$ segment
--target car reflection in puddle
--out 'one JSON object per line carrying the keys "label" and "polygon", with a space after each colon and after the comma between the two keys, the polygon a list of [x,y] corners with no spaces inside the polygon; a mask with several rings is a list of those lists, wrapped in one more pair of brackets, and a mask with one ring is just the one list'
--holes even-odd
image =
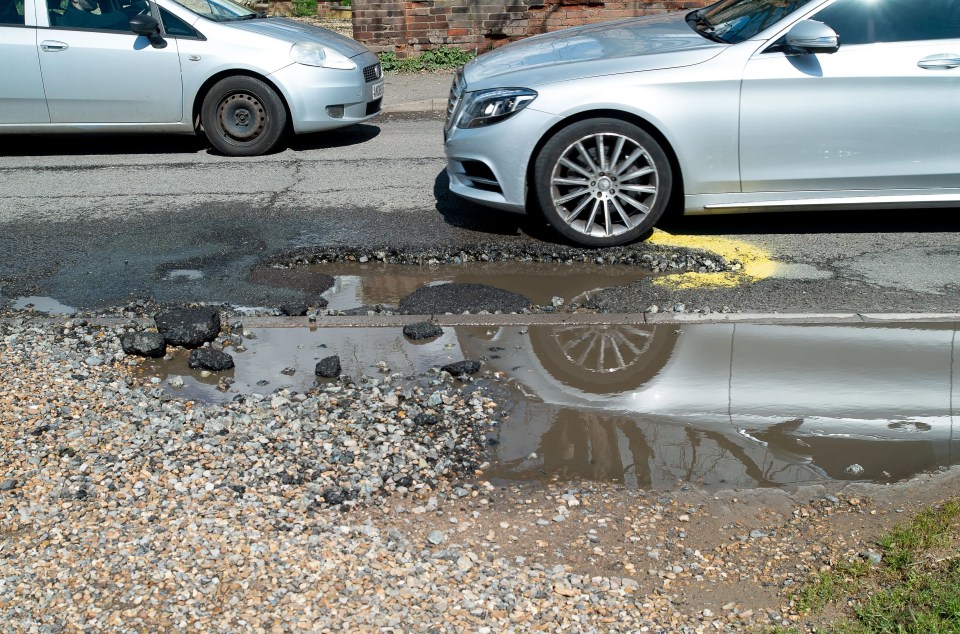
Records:
{"label": "car reflection in puddle", "polygon": [[895,326],[840,326],[712,324],[689,326],[588,326],[508,328],[460,334],[461,345],[474,355],[486,351],[488,368],[513,377],[529,397],[511,402],[511,418],[502,426],[490,475],[501,478],[570,476],[619,481],[634,487],[668,487],[684,481],[709,486],[774,486],[829,479],[895,480],[956,462],[960,446],[954,436],[953,373],[959,359],[954,324]]}
{"label": "car reflection in puddle", "polygon": [[355,378],[388,373],[423,382],[428,371],[463,358],[482,359],[497,379],[480,378],[476,381],[492,390],[503,411],[502,423],[491,433],[486,477],[496,480],[569,478],[612,481],[636,488],[669,488],[688,481],[707,487],[777,486],[836,479],[893,481],[957,462],[960,445],[954,436],[956,367],[960,367],[955,324],[842,326],[727,324],[700,324],[683,326],[603,325],[472,327],[447,328],[440,338],[420,344],[405,339],[398,328],[311,328],[254,329],[245,352],[235,354],[234,385],[225,393],[215,389],[216,377],[201,378],[186,367],[185,357],[143,364],[142,372],[165,379],[177,374],[187,377],[183,388],[170,390],[182,397],[225,401],[239,392],[267,393],[282,386],[303,392],[317,383],[312,370],[318,359],[337,353],[347,374]]}

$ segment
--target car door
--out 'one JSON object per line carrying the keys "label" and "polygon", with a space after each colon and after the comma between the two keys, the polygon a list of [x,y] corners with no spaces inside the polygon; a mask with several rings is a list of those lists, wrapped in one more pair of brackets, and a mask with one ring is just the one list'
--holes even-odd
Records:
{"label": "car door", "polygon": [[[55,123],[176,123],[183,119],[181,72],[176,40],[168,39],[164,48],[154,48],[146,37],[133,33],[128,26],[96,28],[82,28],[59,25],[41,29],[38,35],[39,58],[51,121]],[[50,18],[57,16],[60,0],[50,0],[51,6]]]}
{"label": "car door", "polygon": [[21,4],[12,2],[5,7],[9,10],[0,12],[0,125],[9,124],[49,123],[49,121],[36,47],[37,33],[33,0],[26,0]]}
{"label": "car door", "polygon": [[840,49],[832,54],[789,55],[772,46],[762,50],[747,62],[742,86],[740,149],[743,192],[834,191],[873,190],[875,194],[960,187],[960,155],[957,151],[957,139],[960,134],[960,0],[836,0],[809,17],[832,27],[839,35]]}

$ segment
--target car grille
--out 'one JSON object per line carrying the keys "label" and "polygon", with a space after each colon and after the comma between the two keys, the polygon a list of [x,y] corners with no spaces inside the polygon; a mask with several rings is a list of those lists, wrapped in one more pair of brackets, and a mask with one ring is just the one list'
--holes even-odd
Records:
{"label": "car grille", "polygon": [[453,117],[466,86],[463,76],[462,68],[456,72],[454,77],[449,95],[447,108],[445,129],[449,130],[453,123]]}
{"label": "car grille", "polygon": [[368,66],[363,69],[364,78],[367,83],[375,81],[382,78],[383,74],[380,62],[372,65]]}
{"label": "car grille", "polygon": [[366,111],[366,115],[370,115],[378,113],[381,109],[382,100],[383,99],[379,98],[375,100],[367,103]]}

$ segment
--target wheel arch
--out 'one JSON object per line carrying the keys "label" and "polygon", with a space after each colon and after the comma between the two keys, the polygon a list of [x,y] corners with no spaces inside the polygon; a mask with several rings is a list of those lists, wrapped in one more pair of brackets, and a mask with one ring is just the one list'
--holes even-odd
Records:
{"label": "wheel arch", "polygon": [[264,75],[247,69],[236,69],[223,70],[211,76],[204,81],[194,97],[191,114],[194,130],[198,133],[201,127],[200,119],[203,102],[212,87],[218,82],[226,78],[244,76],[256,79],[263,82],[273,90],[280,100],[286,113],[286,132],[292,127],[292,113],[287,99],[284,93],[277,84]]}
{"label": "wheel arch", "polygon": [[669,161],[673,180],[672,189],[664,217],[683,213],[683,198],[684,190],[683,175],[677,155],[672,145],[655,124],[638,115],[620,110],[610,109],[596,109],[579,112],[557,122],[543,134],[535,146],[528,162],[525,176],[526,188],[526,209],[536,209],[540,214],[536,199],[535,189],[530,186],[533,182],[536,162],[544,147],[552,137],[570,125],[585,120],[599,118],[615,119],[635,125],[653,137],[664,151]]}

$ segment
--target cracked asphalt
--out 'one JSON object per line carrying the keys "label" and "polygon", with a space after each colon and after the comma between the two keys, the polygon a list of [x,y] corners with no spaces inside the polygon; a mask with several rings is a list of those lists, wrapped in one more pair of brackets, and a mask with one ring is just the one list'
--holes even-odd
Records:
{"label": "cracked asphalt", "polygon": [[[0,155],[0,302],[6,304],[21,296],[46,296],[79,309],[103,308],[146,297],[160,302],[217,301],[242,306],[267,306],[305,298],[302,291],[259,283],[249,275],[258,264],[285,260],[290,254],[333,249],[360,253],[381,249],[419,253],[498,253],[520,258],[547,259],[578,253],[601,258],[608,252],[626,258],[692,248],[641,243],[609,252],[582,251],[563,243],[536,218],[494,212],[457,199],[447,192],[439,114],[387,114],[370,123],[340,131],[292,139],[287,149],[265,157],[234,159],[213,155],[197,138],[168,136],[115,136],[7,137]],[[598,297],[598,307],[610,312],[640,312],[656,304],[660,310],[709,308],[767,312],[958,312],[960,246],[957,210],[846,214],[791,214],[669,218],[662,224],[666,232],[695,248],[706,238],[728,238],[766,251],[776,264],[774,275],[726,288],[701,287],[683,289],[647,282],[616,288]]]}

